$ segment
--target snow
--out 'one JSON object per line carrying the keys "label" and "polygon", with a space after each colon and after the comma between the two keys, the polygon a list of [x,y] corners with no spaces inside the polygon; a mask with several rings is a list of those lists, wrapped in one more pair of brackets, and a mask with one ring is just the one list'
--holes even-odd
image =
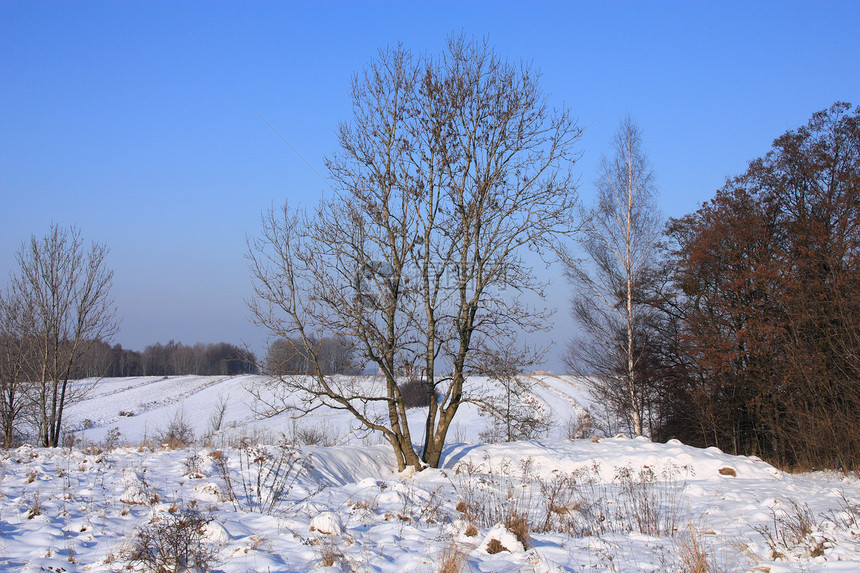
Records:
{"label": "snow", "polygon": [[[0,453],[0,571],[123,571],[144,528],[190,515],[202,516],[206,524],[195,533],[197,542],[212,553],[211,569],[220,573],[299,571],[435,572],[452,552],[463,557],[462,571],[558,572],[571,571],[683,571],[685,552],[697,543],[715,571],[857,571],[860,567],[860,478],[829,472],[786,474],[758,459],[730,455],[714,448],[698,449],[673,440],[665,444],[622,437],[568,440],[564,423],[589,408],[588,396],[574,378],[542,377],[534,393],[558,422],[546,438],[518,443],[481,444],[477,436],[490,421],[469,406],[459,413],[440,469],[397,473],[391,448],[358,431],[346,414],[324,411],[314,418],[295,421],[284,414],[268,418],[258,416],[245,388],[260,379],[248,376],[111,379],[101,381],[86,399],[70,407],[66,417],[77,438],[74,447],[48,449],[26,446]],[[222,429],[207,437],[208,444],[173,450],[145,441],[182,413],[198,438],[208,433],[211,414],[225,398],[228,404]],[[281,485],[283,494],[269,512],[251,511],[277,477],[272,460],[289,460],[293,471]],[[283,442],[302,428],[319,428],[335,446],[291,446]],[[519,539],[512,515],[529,522],[526,544]],[[494,539],[505,549],[492,553],[487,550]],[[251,438],[241,450],[239,436]]]}
{"label": "snow", "polygon": [[343,525],[338,514],[330,511],[325,511],[313,517],[310,523],[309,531],[315,531],[325,535],[342,535],[343,531]]}

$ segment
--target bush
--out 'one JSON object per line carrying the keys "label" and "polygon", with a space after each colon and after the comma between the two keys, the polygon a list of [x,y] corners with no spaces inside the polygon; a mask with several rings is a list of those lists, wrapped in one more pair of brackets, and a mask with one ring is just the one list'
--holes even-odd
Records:
{"label": "bush", "polygon": [[430,400],[424,383],[417,376],[410,376],[408,380],[398,385],[403,401],[404,405],[407,409],[414,408],[420,408],[430,406]]}
{"label": "bush", "polygon": [[290,433],[290,437],[293,442],[300,445],[323,446],[333,446],[337,441],[337,437],[334,435],[332,427],[321,424],[313,427],[307,426],[299,426],[297,420],[293,419]]}
{"label": "bush", "polygon": [[144,571],[155,573],[173,573],[179,571],[194,571],[201,573],[210,571],[216,554],[216,549],[211,542],[206,540],[205,526],[212,521],[211,517],[198,511],[193,505],[180,508],[174,513],[160,513],[153,516],[150,521],[138,529],[134,535],[133,546],[127,559],[130,565],[142,567]]}
{"label": "bush", "polygon": [[193,429],[188,422],[186,418],[183,410],[178,410],[174,415],[173,419],[169,422],[166,428],[157,432],[154,439],[160,444],[172,449],[182,449],[192,444],[195,438]]}
{"label": "bush", "polygon": [[247,438],[242,440],[238,449],[238,473],[231,472],[229,456],[222,454],[214,459],[219,475],[225,484],[226,492],[237,510],[245,508],[251,511],[271,514],[276,510],[308,465],[300,450],[284,437],[273,447],[254,444]]}
{"label": "bush", "polygon": [[580,416],[568,418],[566,425],[567,437],[572,440],[580,439],[584,439],[595,435],[596,430],[594,422],[588,410],[585,410]]}

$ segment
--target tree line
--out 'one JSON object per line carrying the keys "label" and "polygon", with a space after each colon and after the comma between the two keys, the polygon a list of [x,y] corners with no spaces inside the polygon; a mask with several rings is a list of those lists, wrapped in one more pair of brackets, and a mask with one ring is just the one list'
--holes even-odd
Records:
{"label": "tree line", "polygon": [[[83,350],[79,351],[64,375],[69,377],[67,381],[92,379],[88,385],[67,385],[65,395],[58,393],[58,402],[61,397],[65,406],[84,396],[100,377],[114,377],[194,375],[230,375],[253,374],[259,371],[256,357],[252,352],[229,343],[197,344],[190,346],[170,341],[165,345],[158,343],[147,346],[143,352],[125,349],[119,344],[113,346],[101,340],[84,340],[77,343]],[[43,412],[51,407],[53,379],[44,384],[41,380],[44,348],[41,337],[21,338],[8,332],[1,332],[0,337],[0,421],[3,431],[3,443],[8,446],[13,443],[20,432],[28,432],[27,428],[39,430],[44,416]],[[68,361],[74,352],[73,341],[63,340],[52,352]],[[44,446],[46,440],[44,434],[40,441]],[[60,404],[56,403],[53,407],[60,411]],[[52,356],[48,359],[52,362],[56,359]]]}
{"label": "tree line", "polygon": [[[676,438],[693,445],[715,446],[732,453],[759,456],[785,467],[828,467],[854,471],[860,467],[860,125],[860,109],[841,102],[813,115],[808,124],[778,137],[769,153],[751,162],[744,173],[727,181],[711,200],[689,215],[669,220],[661,237],[658,221],[647,217],[618,217],[618,202],[602,189],[595,218],[615,222],[583,237],[586,257],[566,259],[575,289],[574,316],[583,331],[570,347],[568,363],[576,372],[592,374],[592,390],[607,408],[604,421],[615,429],[648,434],[657,440]],[[637,180],[630,174],[649,174],[640,146],[617,147],[610,180],[629,190],[621,195],[638,203],[624,215],[650,208],[647,176]],[[630,135],[629,125],[620,133]]]}
{"label": "tree line", "polygon": [[91,355],[85,363],[91,363],[95,372],[104,372],[93,376],[125,377],[129,376],[216,375],[231,375],[250,374],[258,372],[257,358],[253,352],[235,345],[224,342],[188,345],[171,340],[166,344],[156,343],[148,346],[141,352],[122,348],[119,344],[112,346],[103,342],[94,345]]}

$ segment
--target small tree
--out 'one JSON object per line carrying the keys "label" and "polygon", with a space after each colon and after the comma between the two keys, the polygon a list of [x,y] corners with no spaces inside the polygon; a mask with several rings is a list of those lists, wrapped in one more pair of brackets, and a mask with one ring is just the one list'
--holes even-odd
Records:
{"label": "small tree", "polygon": [[21,415],[27,405],[27,373],[25,369],[29,360],[28,352],[32,352],[29,337],[32,331],[28,322],[33,316],[24,310],[20,298],[0,293],[0,423],[2,427],[3,447],[8,448],[12,446]]}
{"label": "small tree", "polygon": [[500,374],[490,380],[496,391],[488,393],[480,402],[482,415],[490,417],[490,426],[480,434],[481,438],[489,442],[503,441],[507,442],[536,439],[546,436],[553,426],[550,414],[539,400],[530,391],[534,381],[525,376],[510,374]]}
{"label": "small tree", "polygon": [[630,420],[631,430],[637,435],[642,435],[646,384],[640,375],[640,359],[646,351],[649,307],[644,297],[655,267],[655,252],[660,237],[660,220],[653,202],[654,189],[652,169],[642,148],[640,129],[629,116],[622,121],[612,143],[613,156],[603,158],[596,184],[597,203],[586,217],[587,223],[578,242],[586,258],[580,259],[569,253],[564,257],[568,276],[577,290],[573,300],[573,314],[583,331],[583,336],[571,343],[567,362],[578,373],[589,375],[598,398],[611,403]]}
{"label": "small tree", "polygon": [[21,314],[17,336],[29,345],[25,369],[33,378],[33,394],[37,409],[36,420],[39,443],[50,448],[59,444],[64,406],[75,397],[70,391],[69,382],[82,358],[96,341],[109,339],[118,329],[115,307],[110,295],[113,273],[107,266],[106,258],[108,251],[106,246],[94,243],[89,251],[85,250],[78,230],[73,227],[66,229],[53,224],[48,234],[40,240],[33,236],[17,253],[18,270],[10,278],[8,299],[18,301]]}

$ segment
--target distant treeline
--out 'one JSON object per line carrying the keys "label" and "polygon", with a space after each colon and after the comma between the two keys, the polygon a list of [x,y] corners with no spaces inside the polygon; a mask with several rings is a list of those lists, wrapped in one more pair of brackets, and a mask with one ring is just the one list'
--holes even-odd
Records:
{"label": "distant treeline", "polygon": [[[86,349],[73,367],[72,378],[196,375],[226,375],[255,374],[261,371],[256,355],[248,350],[227,342],[187,345],[171,340],[166,344],[158,343],[147,346],[142,352],[124,348],[119,344],[112,345],[98,340],[86,341]],[[309,358],[309,354],[296,339],[281,338],[274,341],[268,349],[265,370],[272,374],[279,375],[314,373],[316,368]],[[354,363],[354,348],[343,337],[324,337],[319,340],[310,339],[316,347],[320,370],[325,374],[341,373],[346,374],[356,373],[358,369]],[[0,360],[4,360],[4,353],[9,344],[0,344]],[[30,372],[27,377],[35,377],[35,372]]]}
{"label": "distant treeline", "polygon": [[354,361],[355,350],[354,346],[346,337],[323,337],[319,339],[310,336],[307,343],[313,347],[306,349],[299,337],[279,338],[268,349],[266,369],[269,373],[277,375],[304,374],[316,374],[318,370],[323,375],[336,374],[357,374],[360,369]]}
{"label": "distant treeline", "polygon": [[198,343],[192,346],[171,340],[166,344],[156,343],[146,347],[143,352],[125,349],[119,344],[112,346],[103,342],[94,342],[81,363],[79,377],[107,376],[112,377],[187,375],[233,375],[258,373],[257,360],[253,352],[225,342],[208,344]]}

